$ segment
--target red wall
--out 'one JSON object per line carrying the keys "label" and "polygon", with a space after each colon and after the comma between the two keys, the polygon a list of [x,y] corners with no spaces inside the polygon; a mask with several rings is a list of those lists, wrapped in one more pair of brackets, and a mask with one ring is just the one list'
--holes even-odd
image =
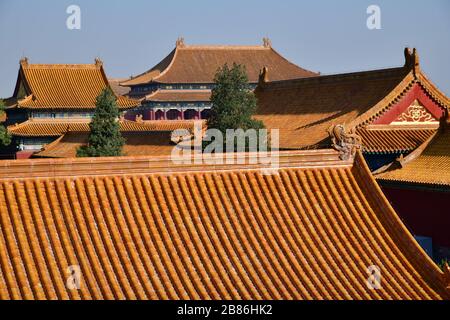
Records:
{"label": "red wall", "polygon": [[26,159],[30,158],[33,154],[34,153],[40,150],[35,150],[33,151],[20,151],[16,152],[16,159]]}
{"label": "red wall", "polygon": [[450,192],[443,192],[403,189],[385,186],[382,186],[384,193],[404,222],[415,235],[427,236],[432,238],[434,245],[450,247]]}

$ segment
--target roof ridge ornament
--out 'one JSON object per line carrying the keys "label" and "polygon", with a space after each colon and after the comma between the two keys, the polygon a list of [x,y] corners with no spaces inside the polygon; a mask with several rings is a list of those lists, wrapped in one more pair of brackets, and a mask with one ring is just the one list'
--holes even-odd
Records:
{"label": "roof ridge ornament", "polygon": [[101,67],[103,64],[102,60],[98,57],[96,57],[94,61],[95,61],[95,65],[98,67]]}
{"label": "roof ridge ornament", "polygon": [[185,47],[184,37],[179,37],[176,41],[176,47]]}
{"label": "roof ridge ornament", "polygon": [[354,157],[357,150],[361,149],[362,141],[361,137],[355,133],[351,130],[347,131],[344,124],[338,124],[330,127],[328,131],[332,141],[332,146],[335,150],[339,151],[339,158],[342,160],[348,160]]}
{"label": "roof ridge ornament", "polygon": [[405,64],[404,66],[409,69],[413,70],[415,76],[419,69],[419,57],[416,48],[413,48],[412,53],[409,47],[406,47],[404,50],[405,60]]}
{"label": "roof ridge ornament", "polygon": [[268,71],[268,67],[266,66],[264,66],[261,70],[259,74],[258,84],[261,85],[265,83],[269,82]]}
{"label": "roof ridge ornament", "polygon": [[263,46],[266,48],[271,48],[271,42],[269,38],[267,37],[263,37]]}
{"label": "roof ridge ornament", "polygon": [[23,57],[20,59],[20,63],[22,67],[28,67],[28,59],[27,57]]}

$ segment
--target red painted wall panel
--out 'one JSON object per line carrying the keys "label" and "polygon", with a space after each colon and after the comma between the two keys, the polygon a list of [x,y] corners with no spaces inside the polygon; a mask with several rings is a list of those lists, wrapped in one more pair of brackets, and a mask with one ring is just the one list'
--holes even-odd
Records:
{"label": "red painted wall panel", "polygon": [[39,150],[34,150],[36,151],[18,151],[16,154],[16,159],[26,159],[30,158],[33,154],[35,152]]}
{"label": "red painted wall panel", "polygon": [[399,115],[407,109],[412,103],[416,99],[437,119],[441,118],[444,112],[442,108],[440,108],[438,104],[434,102],[418,84],[415,84],[398,103],[393,106],[385,113],[378,118],[374,120],[373,124],[389,124],[397,119]]}

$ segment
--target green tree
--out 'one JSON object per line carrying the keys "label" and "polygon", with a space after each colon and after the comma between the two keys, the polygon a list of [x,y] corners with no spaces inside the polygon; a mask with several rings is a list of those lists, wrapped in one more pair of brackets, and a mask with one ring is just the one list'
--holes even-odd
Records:
{"label": "green tree", "polygon": [[112,156],[121,156],[124,139],[121,135],[120,130],[120,126],[117,120],[119,115],[119,110],[117,105],[115,96],[110,88],[105,88],[96,99],[96,107],[94,115],[90,124],[90,132],[88,140],[88,145],[78,148],[77,153],[77,157],[89,157]]}
{"label": "green tree", "polygon": [[[0,147],[3,146],[8,146],[11,142],[11,136],[3,124],[0,124]],[[3,100],[1,98],[0,100],[0,117],[2,117],[4,115],[5,111],[5,105]]]}
{"label": "green tree", "polygon": [[212,128],[217,129],[223,134],[225,145],[226,141],[226,129],[241,129],[245,131],[249,129],[263,129],[264,125],[261,121],[251,118],[256,111],[257,105],[256,97],[249,85],[245,66],[234,63],[231,68],[226,64],[217,70],[214,80],[215,85],[212,91],[211,98],[212,105],[210,117],[207,121],[207,125],[208,129]]}

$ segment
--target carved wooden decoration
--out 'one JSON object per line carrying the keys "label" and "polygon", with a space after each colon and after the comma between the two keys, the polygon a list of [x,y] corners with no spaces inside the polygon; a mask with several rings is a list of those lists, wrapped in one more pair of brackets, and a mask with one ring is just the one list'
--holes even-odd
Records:
{"label": "carved wooden decoration", "polygon": [[331,138],[333,148],[340,152],[339,156],[341,160],[348,160],[355,155],[356,151],[361,148],[362,140],[360,136],[352,132],[347,132],[344,125],[339,124],[329,128],[328,132]]}
{"label": "carved wooden decoration", "polygon": [[438,121],[425,107],[418,102],[418,100],[414,100],[414,102],[403,112],[397,118],[393,123],[406,123],[404,122],[412,123],[410,122],[417,123],[417,122],[424,123],[437,123]]}

